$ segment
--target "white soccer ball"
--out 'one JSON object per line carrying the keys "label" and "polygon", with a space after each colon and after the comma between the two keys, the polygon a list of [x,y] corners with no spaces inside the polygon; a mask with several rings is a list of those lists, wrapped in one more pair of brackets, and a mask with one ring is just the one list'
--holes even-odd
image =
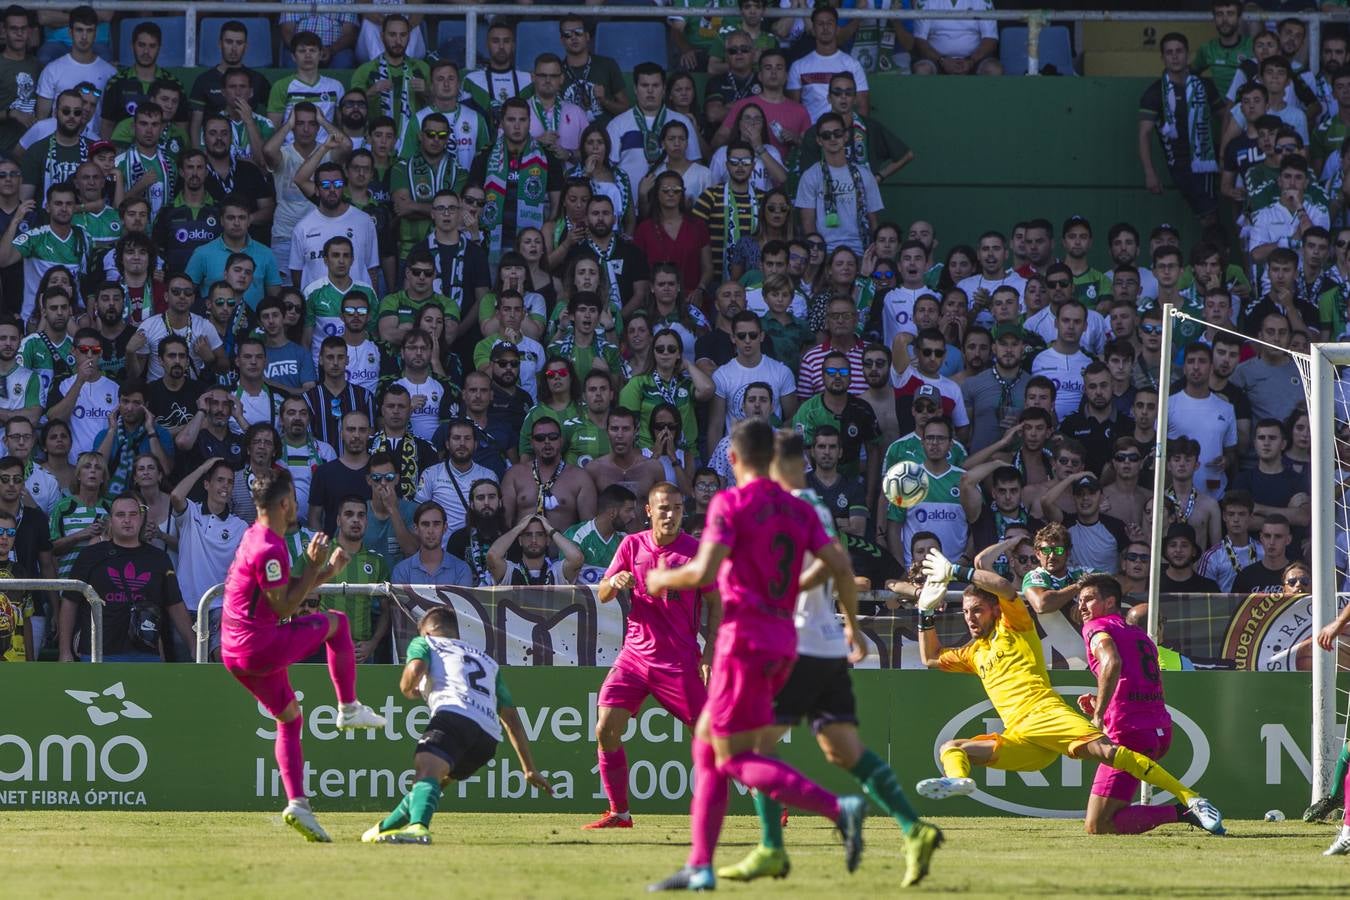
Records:
{"label": "white soccer ball", "polygon": [[1277,809],[1273,809],[1266,812],[1263,817],[1265,822],[1279,822],[1284,821],[1286,817],[1282,811]]}
{"label": "white soccer ball", "polygon": [[909,460],[903,460],[887,470],[883,477],[883,491],[889,502],[901,508],[909,508],[920,502],[926,495],[928,487],[928,475],[922,464]]}

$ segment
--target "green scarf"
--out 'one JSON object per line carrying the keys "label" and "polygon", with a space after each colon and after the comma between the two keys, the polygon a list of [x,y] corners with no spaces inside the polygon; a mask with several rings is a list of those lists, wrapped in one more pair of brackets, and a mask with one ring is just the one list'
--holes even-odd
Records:
{"label": "green scarf", "polygon": [[[1190,164],[1192,172],[1199,174],[1219,172],[1207,94],[1202,79],[1195,75],[1188,75],[1185,84],[1185,101],[1188,113],[1188,135],[1190,146]],[[1175,141],[1179,136],[1175,112],[1176,86],[1166,74],[1162,78],[1162,101],[1163,123],[1160,130],[1162,136],[1169,141]]]}
{"label": "green scarf", "polygon": [[502,230],[506,215],[505,208],[512,183],[516,183],[514,201],[516,205],[515,227],[517,231],[529,227],[542,228],[548,205],[548,162],[545,153],[533,138],[528,138],[518,156],[512,159],[507,149],[504,134],[499,134],[489,153],[484,187],[486,196],[481,220],[484,230],[488,232],[490,265],[494,271],[502,251]]}
{"label": "green scarf", "polygon": [[[398,155],[402,155],[409,128],[409,123],[414,121],[411,84],[413,73],[406,56],[402,65],[396,68],[391,68],[385,54],[378,56],[377,81],[391,80],[397,93],[397,103],[395,103],[394,89],[380,94],[380,107],[382,113],[394,119],[398,136],[396,151]],[[455,146],[452,140],[447,147],[451,148]]]}
{"label": "green scarf", "polygon": [[419,150],[405,162],[412,199],[418,203],[430,203],[437,192],[444,189],[454,189],[459,177],[459,166],[455,154],[447,150],[433,171],[431,164]]}

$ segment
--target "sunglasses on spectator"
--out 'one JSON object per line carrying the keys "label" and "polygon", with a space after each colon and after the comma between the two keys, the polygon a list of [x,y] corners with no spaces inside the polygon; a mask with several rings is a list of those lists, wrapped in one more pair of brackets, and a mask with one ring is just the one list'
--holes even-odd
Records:
{"label": "sunglasses on spectator", "polygon": [[171,295],[182,297],[190,297],[195,295],[195,289],[191,287],[171,287],[167,290]]}
{"label": "sunglasses on spectator", "polygon": [[875,280],[886,280],[896,277],[896,272],[893,270],[877,270],[873,272],[871,277]]}
{"label": "sunglasses on spectator", "polygon": [[921,440],[925,443],[934,443],[951,442],[951,436],[946,434],[933,434],[931,435],[924,435]]}
{"label": "sunglasses on spectator", "polygon": [[368,106],[368,102],[366,100],[357,98],[343,100],[340,104],[341,107],[364,107]]}
{"label": "sunglasses on spectator", "polygon": [[885,368],[889,363],[883,358],[874,358],[872,359],[864,359],[861,365],[865,368]]}
{"label": "sunglasses on spectator", "polygon": [[503,358],[501,359],[493,360],[493,364],[510,368],[520,368],[520,359],[507,359]]}
{"label": "sunglasses on spectator", "polygon": [[408,268],[408,273],[420,277],[433,277],[435,273],[434,267],[413,266]]}
{"label": "sunglasses on spectator", "polygon": [[92,95],[96,99],[102,98],[103,91],[99,89],[90,87],[80,87],[79,92],[83,95],[88,96]]}
{"label": "sunglasses on spectator", "polygon": [[912,411],[917,414],[924,414],[937,412],[938,408],[937,405],[929,403],[914,403],[912,406]]}
{"label": "sunglasses on spectator", "polygon": [[1275,151],[1281,153],[1297,153],[1300,148],[1294,144],[1277,144],[1274,148]]}
{"label": "sunglasses on spectator", "polygon": [[1034,554],[1015,554],[1012,559],[1021,564],[1027,565],[1037,561]]}
{"label": "sunglasses on spectator", "polygon": [[848,88],[830,88],[828,93],[832,96],[841,97],[856,95],[856,89]]}
{"label": "sunglasses on spectator", "polygon": [[1043,545],[1038,548],[1038,552],[1051,556],[1063,556],[1066,552],[1066,548],[1061,545]]}
{"label": "sunglasses on spectator", "polygon": [[678,353],[679,349],[678,345],[670,344],[665,345],[654,345],[654,351],[658,353]]}
{"label": "sunglasses on spectator", "polygon": [[13,527],[0,527],[0,536],[13,537],[17,536],[17,528]]}
{"label": "sunglasses on spectator", "polygon": [[345,187],[346,181],[340,178],[338,179],[323,179],[319,181],[319,188],[324,190],[339,189]]}
{"label": "sunglasses on spectator", "polygon": [[[544,370],[547,377],[560,378],[569,377],[569,370],[566,368],[548,368]],[[657,352],[660,352],[659,347]]]}
{"label": "sunglasses on spectator", "polygon": [[823,368],[824,376],[841,376],[846,377],[850,375],[851,371],[849,367],[833,367],[827,366]]}
{"label": "sunglasses on spectator", "polygon": [[820,140],[830,140],[841,139],[845,133],[843,129],[829,129],[827,130],[818,130],[818,136]]}
{"label": "sunglasses on spectator", "polygon": [[102,350],[102,346],[99,344],[82,344],[76,345],[77,352],[92,354],[101,354]]}
{"label": "sunglasses on spectator", "polygon": [[368,307],[350,306],[343,306],[341,311],[345,314],[350,315],[367,315],[369,311]]}
{"label": "sunglasses on spectator", "polygon": [[423,129],[422,133],[425,137],[436,140],[444,140],[448,138],[449,134],[449,130],[439,130]]}
{"label": "sunglasses on spectator", "polygon": [[940,357],[945,355],[945,348],[922,348],[918,351],[920,355],[926,357]]}
{"label": "sunglasses on spectator", "polygon": [[394,472],[386,473],[370,473],[369,477],[374,483],[388,482],[392,483],[398,480],[398,474]]}
{"label": "sunglasses on spectator", "polygon": [[1342,249],[1350,247],[1350,240],[1339,240],[1335,242],[1335,246]]}
{"label": "sunglasses on spectator", "polygon": [[561,36],[564,38],[573,38],[583,36],[587,33],[583,27],[561,30]]}
{"label": "sunglasses on spectator", "polygon": [[1146,553],[1132,552],[1127,552],[1121,555],[1125,561],[1134,562],[1140,562],[1147,563],[1150,559],[1150,554]]}
{"label": "sunglasses on spectator", "polygon": [[760,331],[748,332],[737,331],[734,336],[738,340],[757,340],[760,336]]}
{"label": "sunglasses on spectator", "polygon": [[237,306],[238,300],[232,297],[218,297],[213,299],[213,304],[217,307],[226,307],[233,308]]}
{"label": "sunglasses on spectator", "polygon": [[730,165],[744,166],[753,164],[753,157],[728,157],[727,162]]}
{"label": "sunglasses on spectator", "polygon": [[476,206],[481,206],[485,203],[485,198],[465,195],[462,199],[464,203]]}
{"label": "sunglasses on spectator", "polygon": [[285,303],[284,306],[284,311],[288,313],[295,312],[297,313],[301,311],[301,307],[299,304]]}
{"label": "sunglasses on spectator", "polygon": [[749,53],[752,48],[748,45],[728,45],[724,48],[728,54],[742,54]]}
{"label": "sunglasses on spectator", "polygon": [[1142,458],[1141,454],[1135,453],[1128,453],[1123,452],[1114,454],[1114,460],[1121,463],[1139,462]]}
{"label": "sunglasses on spectator", "polygon": [[[1310,585],[1310,579],[1306,577],[1297,576],[1286,579],[1283,583],[1287,586],[1296,587],[1305,587]],[[4,533],[1,529],[0,533]]]}
{"label": "sunglasses on spectator", "polygon": [[1143,333],[1152,335],[1153,334],[1160,334],[1162,331],[1162,326],[1154,323],[1143,323],[1139,325],[1139,330]]}
{"label": "sunglasses on spectator", "polygon": [[560,440],[561,432],[548,432],[546,433],[536,433],[532,436],[532,440],[538,442],[548,442]]}
{"label": "sunglasses on spectator", "polygon": [[1071,279],[1061,279],[1058,278],[1054,279],[1047,279],[1046,283],[1048,287],[1055,288],[1062,288],[1071,286]]}

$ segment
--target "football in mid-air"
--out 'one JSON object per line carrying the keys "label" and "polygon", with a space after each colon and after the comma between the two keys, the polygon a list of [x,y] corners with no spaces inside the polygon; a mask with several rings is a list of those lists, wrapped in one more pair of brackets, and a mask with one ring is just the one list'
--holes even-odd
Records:
{"label": "football in mid-air", "polygon": [[922,500],[926,494],[928,486],[928,474],[920,463],[908,459],[897,463],[887,470],[883,477],[883,490],[889,502],[901,508],[910,508]]}

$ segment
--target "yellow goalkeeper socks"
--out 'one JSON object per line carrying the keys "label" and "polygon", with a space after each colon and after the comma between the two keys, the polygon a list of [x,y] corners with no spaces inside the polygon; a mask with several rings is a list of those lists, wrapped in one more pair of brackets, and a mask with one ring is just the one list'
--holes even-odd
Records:
{"label": "yellow goalkeeper socks", "polygon": [[969,758],[965,751],[959,748],[949,748],[941,752],[940,759],[944,774],[949,777],[969,777],[971,772],[971,766]]}
{"label": "yellow goalkeeper socks", "polygon": [[1135,777],[1146,783],[1172,794],[1183,804],[1198,796],[1198,793],[1186,787],[1158,763],[1137,752],[1118,745],[1110,765]]}

